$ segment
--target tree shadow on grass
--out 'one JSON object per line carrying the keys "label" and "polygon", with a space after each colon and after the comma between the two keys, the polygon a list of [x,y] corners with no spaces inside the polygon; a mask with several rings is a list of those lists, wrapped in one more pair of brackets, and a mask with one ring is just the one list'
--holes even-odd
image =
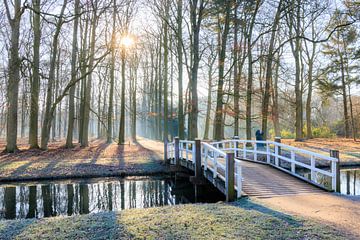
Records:
{"label": "tree shadow on grass", "polygon": [[[16,236],[20,234],[32,224],[34,223],[32,222],[37,221],[34,219],[30,219],[26,220],[17,220],[1,221],[0,226],[0,239],[4,239],[5,240],[10,239],[14,239]],[[14,225],[14,221],[16,222]]]}
{"label": "tree shadow on grass", "polygon": [[284,221],[293,226],[298,227],[302,226],[302,223],[298,221],[292,216],[266,207],[255,202],[250,200],[249,198],[244,197],[230,204],[232,205],[246,210],[250,210],[262,213],[272,217],[274,217],[280,220]]}

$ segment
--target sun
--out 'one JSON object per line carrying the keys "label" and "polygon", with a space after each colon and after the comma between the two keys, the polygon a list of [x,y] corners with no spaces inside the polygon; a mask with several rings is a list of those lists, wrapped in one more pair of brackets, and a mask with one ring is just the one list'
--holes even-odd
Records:
{"label": "sun", "polygon": [[120,45],[126,48],[129,48],[134,45],[134,40],[131,36],[127,35],[123,36],[122,36],[120,41]]}

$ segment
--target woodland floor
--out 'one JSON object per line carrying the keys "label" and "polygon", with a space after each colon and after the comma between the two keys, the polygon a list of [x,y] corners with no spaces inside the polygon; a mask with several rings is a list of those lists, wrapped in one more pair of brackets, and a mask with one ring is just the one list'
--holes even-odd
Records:
{"label": "woodland floor", "polygon": [[251,200],[244,199],[231,204],[224,203],[208,204],[192,204],[142,209],[132,209],[119,212],[110,212],[68,217],[59,217],[40,219],[32,219],[0,221],[0,239],[7,239],[134,239],[333,239],[357,239],[355,236],[325,224],[278,212]]}
{"label": "woodland floor", "polygon": [[360,141],[355,142],[351,139],[339,138],[316,138],[300,142],[296,142],[292,139],[282,139],[282,143],[297,147],[324,154],[328,155],[330,150],[340,150],[340,163],[342,166],[347,165],[360,165]]}
{"label": "woodland floor", "polygon": [[[116,143],[108,144],[103,140],[92,140],[89,147],[82,148],[78,145],[71,149],[64,148],[64,141],[50,142],[48,151],[36,150],[28,150],[28,145],[25,139],[19,139],[19,147],[20,151],[14,154],[0,153],[0,181],[5,181],[33,179],[49,179],[75,177],[115,176],[136,175],[166,173],[169,169],[164,165],[163,156],[163,143],[161,142],[140,138],[137,144],[130,143],[123,145],[117,145]],[[317,152],[323,154],[328,154],[331,148],[340,150],[340,155],[341,165],[360,165],[360,142],[355,142],[351,139],[337,138],[331,138],[327,139],[319,138],[298,142],[291,139],[282,139],[283,143]],[[5,148],[5,144],[4,140],[0,140],[0,151]]]}
{"label": "woodland floor", "polygon": [[[50,179],[72,177],[88,177],[137,175],[166,173],[168,169],[164,163],[163,158],[163,143],[155,141],[139,139],[138,144],[133,144],[117,145],[116,143],[108,144],[103,140],[97,140],[91,141],[89,147],[82,148],[78,145],[71,149],[64,148],[64,142],[50,142],[48,151],[36,150],[28,150],[28,146],[24,140],[20,142],[19,147],[20,151],[12,154],[0,153],[0,181],[40,179]],[[0,149],[4,149],[4,142],[0,142]]]}

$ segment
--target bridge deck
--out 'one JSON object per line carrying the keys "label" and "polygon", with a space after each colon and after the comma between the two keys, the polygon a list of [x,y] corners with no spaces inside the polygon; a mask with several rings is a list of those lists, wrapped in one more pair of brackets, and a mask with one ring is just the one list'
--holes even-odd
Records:
{"label": "bridge deck", "polygon": [[[324,193],[325,191],[304,181],[286,173],[271,166],[264,164],[253,162],[246,160],[241,160],[242,171],[242,175],[243,179],[242,184],[242,190],[243,194],[248,196],[260,198],[276,197],[281,196]],[[225,173],[222,169],[218,169],[218,173],[225,178]],[[220,157],[219,162],[225,165],[225,159],[221,158]],[[208,167],[213,167],[213,163],[208,161]],[[184,160],[182,163],[184,167],[189,167]],[[235,166],[235,173],[237,170]],[[193,169],[193,165],[191,168]]]}
{"label": "bridge deck", "polygon": [[306,194],[323,193],[324,191],[303,181],[270,166],[262,164],[246,161],[242,161],[243,187],[243,192],[249,196],[252,196],[262,198],[280,196],[291,195]]}

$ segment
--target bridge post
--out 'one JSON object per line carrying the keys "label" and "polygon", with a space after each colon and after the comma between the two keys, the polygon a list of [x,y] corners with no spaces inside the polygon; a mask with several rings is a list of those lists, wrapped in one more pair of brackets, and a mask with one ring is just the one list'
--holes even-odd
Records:
{"label": "bridge post", "polygon": [[168,148],[167,150],[168,146],[168,141],[165,137],[164,142],[164,159],[166,164],[169,164],[170,163],[170,159],[168,159]]}
{"label": "bridge post", "polygon": [[199,139],[195,139],[195,178],[199,179],[200,177],[201,179],[202,173],[201,156],[201,140]]}
{"label": "bridge post", "polygon": [[[281,147],[279,146],[275,146],[275,150],[277,149],[276,153],[278,154],[276,155],[281,155]],[[275,157],[275,161],[277,163],[275,163],[276,165],[281,167],[281,162],[278,157]],[[281,145],[281,137],[275,137],[274,141],[277,143],[280,143]]]}
{"label": "bridge post", "polygon": [[[237,158],[238,156],[239,143],[236,141],[234,145],[234,146],[236,149],[234,151],[234,155],[235,153],[234,157]],[[235,140],[239,140],[239,136],[234,136],[233,139]]]}
{"label": "bridge post", "polygon": [[174,155],[175,165],[178,166],[180,165],[179,147],[179,137],[175,137],[174,140]]}
{"label": "bridge post", "polygon": [[234,153],[227,153],[226,156],[226,162],[225,179],[226,201],[229,202],[234,201],[235,199],[235,185],[234,187],[235,181],[235,174],[234,170],[235,170],[234,166],[235,164],[234,157]]}
{"label": "bridge post", "polygon": [[[335,184],[333,182],[333,185],[335,185],[335,190],[336,192],[340,192],[340,164],[339,151],[337,150],[330,150],[330,157],[336,158],[339,160],[333,164],[332,171],[334,171],[334,169],[336,173]],[[334,188],[334,186],[332,187]]]}

